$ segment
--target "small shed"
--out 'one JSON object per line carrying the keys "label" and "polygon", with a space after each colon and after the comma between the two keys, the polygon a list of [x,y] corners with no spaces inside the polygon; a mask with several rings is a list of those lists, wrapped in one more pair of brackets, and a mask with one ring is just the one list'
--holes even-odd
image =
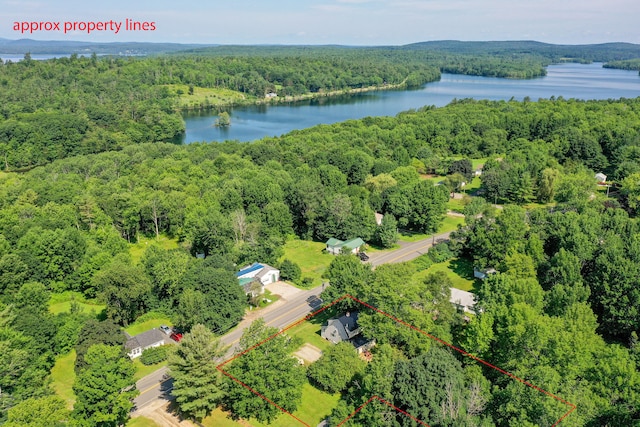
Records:
{"label": "small shed", "polygon": [[360,250],[360,248],[364,246],[365,242],[360,238],[356,238],[345,241],[343,241],[334,238],[330,238],[326,243],[326,250],[330,253],[336,255],[342,254],[346,251],[353,254],[357,254]]}
{"label": "small shed", "polygon": [[494,274],[497,272],[494,268],[488,268],[482,269],[474,268],[474,277],[479,279],[482,280],[486,279],[489,275]]}
{"label": "small shed", "polygon": [[605,183],[607,179],[607,176],[604,174],[600,172],[600,173],[595,174],[595,178],[598,183]]}

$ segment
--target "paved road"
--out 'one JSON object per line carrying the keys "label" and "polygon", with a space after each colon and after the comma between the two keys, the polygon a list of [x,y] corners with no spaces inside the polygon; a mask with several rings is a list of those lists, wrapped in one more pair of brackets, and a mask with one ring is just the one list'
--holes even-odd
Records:
{"label": "paved road", "polygon": [[[281,299],[270,306],[255,313],[249,313],[241,323],[232,331],[221,337],[222,343],[230,346],[227,357],[232,355],[245,328],[249,326],[253,321],[260,317],[265,319],[266,324],[280,329],[318,309],[321,302],[317,298],[323,288],[320,286],[310,290],[298,292],[287,300]],[[134,401],[137,410],[141,409],[159,399],[171,400],[170,393],[173,381],[167,374],[168,368],[164,367],[138,381],[136,385],[140,393]]]}
{"label": "paved road", "polygon": [[[322,291],[321,286],[311,290],[301,291],[288,299],[281,299],[270,306],[255,313],[249,313],[241,323],[233,330],[220,338],[223,343],[230,346],[227,356],[232,355],[245,328],[249,326],[254,320],[260,317],[264,318],[267,325],[279,328],[283,328],[317,309],[319,302],[316,298]],[[425,253],[437,241],[449,238],[450,232],[435,235],[429,238],[410,243],[400,242],[401,248],[392,251],[372,253],[368,262],[374,266],[390,263],[397,263],[412,260]],[[172,386],[172,380],[167,374],[167,367],[158,370],[138,381],[137,386],[140,393],[134,402],[138,410],[158,399],[170,399],[170,393]]]}
{"label": "paved road", "polygon": [[392,251],[371,253],[369,261],[367,261],[375,267],[379,265],[393,263],[398,263],[412,260],[427,252],[430,247],[432,247],[434,242],[448,239],[451,232],[447,232],[445,233],[441,233],[425,239],[410,243],[406,242],[400,242],[400,248]]}

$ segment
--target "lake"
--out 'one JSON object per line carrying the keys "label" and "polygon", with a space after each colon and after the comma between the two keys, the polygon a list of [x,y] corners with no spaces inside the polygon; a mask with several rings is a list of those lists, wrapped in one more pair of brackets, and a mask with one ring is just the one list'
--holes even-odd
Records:
{"label": "lake", "polygon": [[455,99],[467,98],[497,100],[522,99],[528,96],[532,100],[543,98],[558,97],[584,99],[601,99],[634,98],[640,96],[640,77],[637,72],[602,68],[602,63],[580,64],[568,63],[548,66],[546,77],[524,80],[518,80],[447,74],[442,74],[441,81],[429,83],[418,89],[410,90],[375,91],[366,93],[287,104],[252,106],[229,109],[232,125],[226,129],[213,126],[216,116],[209,113],[188,113],[183,116],[186,124],[186,131],[182,142],[238,140],[249,141],[269,136],[278,136],[296,129],[308,128],[320,124],[328,124],[371,116],[394,116],[400,112],[428,105],[443,106]]}

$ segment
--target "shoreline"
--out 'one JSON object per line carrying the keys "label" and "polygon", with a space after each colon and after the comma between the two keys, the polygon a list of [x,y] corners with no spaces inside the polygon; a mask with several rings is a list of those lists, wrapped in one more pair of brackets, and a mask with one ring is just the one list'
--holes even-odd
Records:
{"label": "shoreline", "polygon": [[[231,108],[256,105],[273,105],[290,103],[311,100],[315,99],[336,97],[376,91],[403,89],[407,87],[405,78],[402,82],[395,84],[387,84],[380,86],[370,86],[358,88],[345,89],[323,92],[308,93],[299,95],[289,95],[282,97],[278,96],[270,98],[257,98],[254,100],[247,100],[243,102],[236,102],[196,107],[178,107],[177,112],[182,113],[200,111],[209,111],[218,109]],[[425,84],[434,82],[439,80],[422,83]]]}

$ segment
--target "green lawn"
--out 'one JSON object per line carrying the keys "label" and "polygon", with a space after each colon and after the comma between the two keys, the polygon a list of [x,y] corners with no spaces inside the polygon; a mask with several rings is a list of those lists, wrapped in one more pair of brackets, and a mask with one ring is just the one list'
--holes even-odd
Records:
{"label": "green lawn", "polygon": [[466,291],[473,291],[475,280],[473,276],[473,266],[470,261],[463,259],[454,259],[441,263],[433,264],[432,266],[425,270],[418,272],[414,276],[417,280],[421,280],[429,274],[434,272],[443,271],[448,275],[452,282],[452,286],[458,289]]}
{"label": "green lawn", "polygon": [[326,247],[325,243],[300,240],[296,240],[287,241],[284,247],[284,255],[282,259],[286,258],[298,264],[302,271],[302,278],[309,277],[314,279],[312,287],[319,286],[322,282],[321,276],[334,258],[334,256],[323,251]]}
{"label": "green lawn", "polygon": [[[464,224],[464,218],[455,216],[445,216],[438,229],[436,234],[443,233],[456,230],[459,224]],[[414,242],[425,239],[430,238],[433,234],[426,234],[413,232],[405,230],[401,230],[399,234],[399,240],[406,242]]]}
{"label": "green lawn", "polygon": [[335,313],[328,313],[328,309],[311,318],[309,321],[303,322],[296,326],[286,331],[286,334],[292,337],[298,337],[305,343],[309,343],[317,347],[323,351],[330,347],[331,345],[328,341],[322,338],[320,334],[321,327],[324,322]]}
{"label": "green lawn", "polygon": [[204,105],[208,102],[210,106],[217,106],[246,103],[250,100],[255,100],[255,97],[246,95],[240,92],[222,88],[204,88],[194,86],[194,90],[192,95],[188,94],[189,86],[180,84],[170,84],[165,86],[172,92],[177,93],[182,90],[182,94],[179,94],[179,108],[199,108],[201,104]]}
{"label": "green lawn", "polygon": [[141,417],[130,418],[126,425],[128,427],[162,427],[157,424],[157,423],[150,419],[145,417]]}
{"label": "green lawn", "polygon": [[230,415],[226,412],[223,412],[220,408],[216,408],[208,417],[204,418],[200,424],[204,427],[246,427],[252,425],[245,422],[241,423],[232,419],[228,417]]}
{"label": "green lawn", "polygon": [[158,318],[146,320],[141,322],[136,321],[125,329],[125,330],[129,335],[133,336],[152,329],[157,328],[161,325],[173,326],[173,324],[168,317],[158,317]]}
{"label": "green lawn", "polygon": [[93,310],[98,318],[101,316],[106,307],[104,304],[100,304],[95,301],[88,301],[81,293],[77,292],[67,291],[67,292],[52,295],[49,301],[49,311],[53,314],[57,314],[66,312],[70,312],[72,301],[76,302],[83,312],[89,313]]}
{"label": "green lawn", "polygon": [[144,236],[139,236],[137,243],[129,245],[129,252],[132,258],[133,262],[137,264],[141,259],[145,251],[149,246],[154,244],[158,245],[162,248],[167,250],[179,248],[179,244],[177,238],[171,239],[166,236],[161,235],[157,240],[154,238],[148,238]]}
{"label": "green lawn", "polygon": [[[303,385],[302,399],[293,415],[302,420],[307,424],[311,426],[315,426],[328,416],[337,405],[340,398],[340,394],[329,394],[319,390],[307,383]],[[206,427],[246,427],[250,426],[255,427],[289,427],[301,424],[288,415],[283,414],[278,417],[270,424],[265,424],[253,419],[240,422],[235,421],[227,417],[228,414],[224,413],[220,409],[216,409],[209,417],[205,418],[201,424]]]}
{"label": "green lawn", "polygon": [[52,386],[56,394],[66,401],[68,409],[72,409],[76,399],[75,394],[72,388],[76,376],[75,374],[74,367],[76,356],[75,349],[70,351],[67,355],[63,355],[58,357],[51,371]]}
{"label": "green lawn", "polygon": [[136,370],[134,377],[134,380],[137,381],[162,367],[167,366],[167,360],[156,364],[150,365],[143,365],[139,358],[137,358],[132,361]]}

